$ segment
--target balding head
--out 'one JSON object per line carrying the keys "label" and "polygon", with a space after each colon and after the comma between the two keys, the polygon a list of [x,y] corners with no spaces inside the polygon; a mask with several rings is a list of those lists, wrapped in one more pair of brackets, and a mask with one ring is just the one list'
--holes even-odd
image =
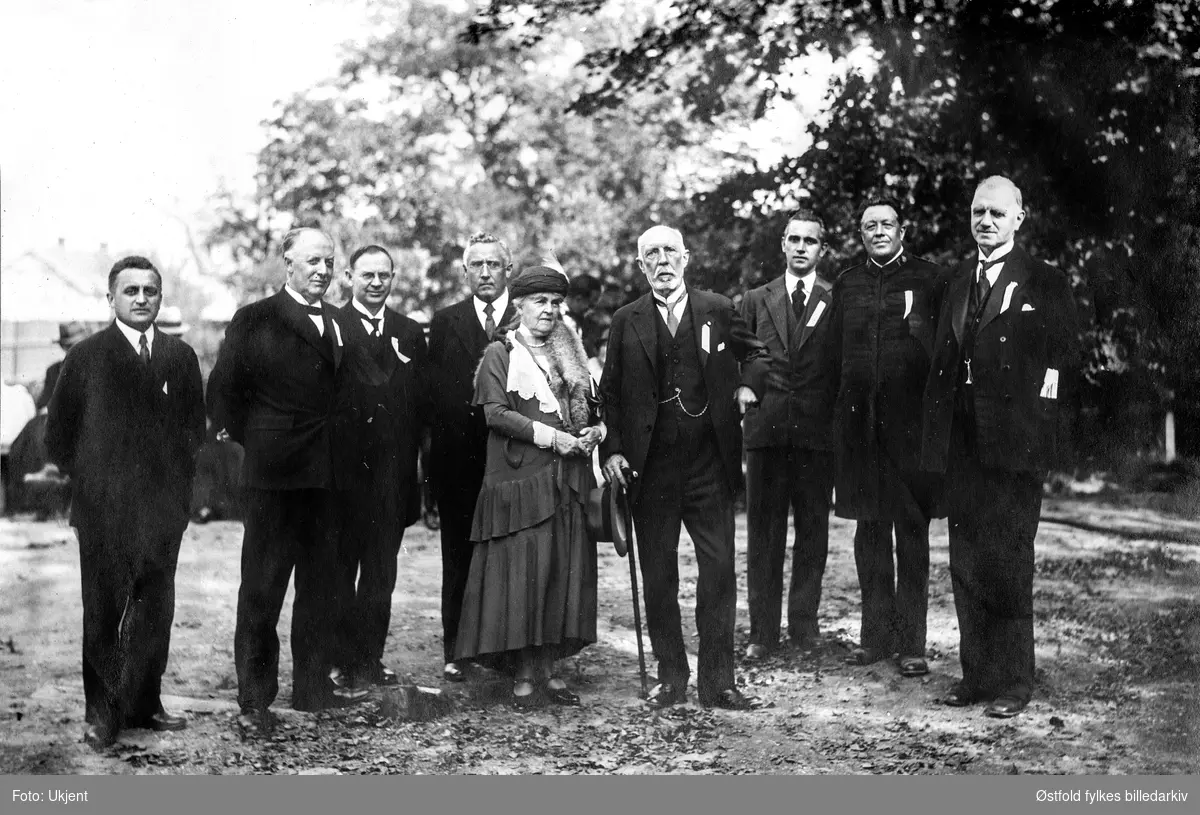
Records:
{"label": "balding head", "polygon": [[992,176],[983,180],[977,187],[972,201],[970,214],[972,234],[981,252],[987,254],[1012,240],[1025,218],[1021,193],[1012,181],[1002,176]]}
{"label": "balding head", "polygon": [[678,290],[683,284],[684,273],[689,259],[689,254],[684,246],[683,237],[679,230],[661,225],[657,225],[645,231],[638,239],[638,264],[655,294],[665,297]]}

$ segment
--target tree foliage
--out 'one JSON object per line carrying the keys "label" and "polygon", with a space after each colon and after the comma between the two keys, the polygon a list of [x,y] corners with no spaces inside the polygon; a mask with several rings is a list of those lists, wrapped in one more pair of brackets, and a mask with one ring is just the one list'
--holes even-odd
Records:
{"label": "tree foliage", "polygon": [[[463,291],[457,264],[467,236],[475,231],[491,232],[507,240],[521,263],[546,250],[555,251],[569,273],[613,274],[628,269],[637,235],[647,222],[670,216],[672,203],[683,199],[677,162],[705,153],[703,128],[685,127],[681,104],[642,93],[635,104],[585,117],[567,111],[587,77],[569,53],[583,50],[571,35],[550,35],[527,49],[501,36],[476,44],[460,37],[470,18],[429,0],[379,4],[380,33],[348,52],[336,80],[282,101],[266,125],[269,140],[258,156],[257,195],[252,203],[240,206],[226,195],[219,208],[221,220],[209,240],[232,248],[247,266],[246,297],[257,295],[262,281],[280,279],[269,261],[284,230],[295,223],[319,223],[336,234],[341,251],[372,240],[401,252],[398,292],[403,308],[436,307]],[[619,34],[620,21],[590,26],[590,42],[602,42]]]}
{"label": "tree foliage", "polygon": [[[828,91],[828,114],[807,124],[813,147],[772,166],[736,172],[695,197],[694,252],[718,287],[734,293],[775,273],[785,209],[804,200],[825,211],[838,233],[830,274],[859,254],[855,227],[861,202],[879,192],[899,199],[907,209],[910,245],[937,261],[952,262],[970,250],[966,211],[974,184],[993,172],[1008,175],[1022,188],[1029,213],[1021,238],[1033,252],[1068,272],[1090,323],[1086,339],[1092,405],[1115,416],[1124,398],[1167,400],[1184,392],[1200,403],[1200,209],[1197,125],[1200,25],[1197,0],[1152,3],[1101,0],[675,0],[667,13],[623,47],[595,48],[582,58],[593,79],[573,105],[584,114],[619,107],[630,93],[675,87],[694,121],[710,122],[753,87],[756,97],[741,111],[752,118],[791,100],[791,74],[802,57],[816,50],[841,59],[862,48],[874,55],[873,69],[836,78]],[[529,6],[498,0],[472,22],[471,35],[484,40],[501,32],[535,44],[566,15],[594,12],[602,4],[573,0]]]}

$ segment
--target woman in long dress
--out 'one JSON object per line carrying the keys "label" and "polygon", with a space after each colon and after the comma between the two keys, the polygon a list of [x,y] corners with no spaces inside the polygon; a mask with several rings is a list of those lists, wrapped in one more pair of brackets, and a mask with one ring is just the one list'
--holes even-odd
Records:
{"label": "woman in long dress", "polygon": [[475,404],[482,406],[489,428],[487,465],[470,536],[475,543],[458,634],[456,659],[503,654],[517,665],[513,691],[515,704],[528,708],[549,702],[576,706],[581,700],[554,672],[554,663],[596,641],[597,573],[596,547],[585,531],[585,506],[589,490],[596,486],[590,456],[605,434],[595,409],[594,389],[581,341],[561,321],[560,308],[569,283],[563,273],[547,267],[537,266],[527,269],[509,285],[517,317],[502,337],[487,347],[476,375]]}

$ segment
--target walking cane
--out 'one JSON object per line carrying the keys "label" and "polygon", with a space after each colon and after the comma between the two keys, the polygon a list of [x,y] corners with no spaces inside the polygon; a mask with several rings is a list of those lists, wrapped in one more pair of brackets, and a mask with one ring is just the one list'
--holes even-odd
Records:
{"label": "walking cane", "polygon": [[[622,514],[629,541],[628,547],[631,588],[638,653],[641,688],[641,698],[646,699],[649,693],[644,649],[641,626],[640,604],[636,571],[636,542],[633,524],[627,496],[622,503]],[[631,481],[637,477],[637,472],[629,472],[626,477]]]}

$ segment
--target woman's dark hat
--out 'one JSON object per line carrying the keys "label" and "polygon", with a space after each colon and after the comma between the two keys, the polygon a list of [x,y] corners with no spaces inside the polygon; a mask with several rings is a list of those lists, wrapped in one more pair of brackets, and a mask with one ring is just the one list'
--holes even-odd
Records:
{"label": "woman's dark hat", "polygon": [[623,557],[627,554],[629,545],[630,513],[624,489],[617,483],[612,482],[589,491],[586,509],[586,524],[589,537],[596,542],[609,542],[613,543],[618,555]]}
{"label": "woman's dark hat", "polygon": [[569,281],[563,273],[549,266],[539,265],[525,268],[509,285],[509,292],[511,297],[522,297],[537,293],[547,293],[565,295],[569,287]]}

